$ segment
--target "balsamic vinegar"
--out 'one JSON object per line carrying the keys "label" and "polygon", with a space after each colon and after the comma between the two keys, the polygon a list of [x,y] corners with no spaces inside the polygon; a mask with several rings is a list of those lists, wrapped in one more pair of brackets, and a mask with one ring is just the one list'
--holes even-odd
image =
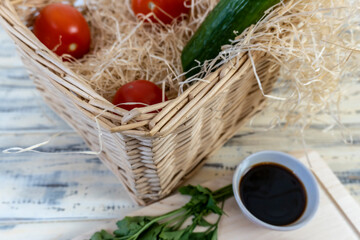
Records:
{"label": "balsamic vinegar", "polygon": [[274,163],[262,163],[252,167],[242,178],[240,181],[240,196],[245,206],[251,214],[260,220],[269,224],[278,226],[282,226],[290,224],[298,220],[302,215],[305,210],[307,202],[306,192],[303,184],[293,172],[285,167]]}

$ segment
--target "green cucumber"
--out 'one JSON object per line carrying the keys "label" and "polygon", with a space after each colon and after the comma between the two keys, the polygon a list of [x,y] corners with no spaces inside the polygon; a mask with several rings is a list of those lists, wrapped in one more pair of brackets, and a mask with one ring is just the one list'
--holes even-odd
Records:
{"label": "green cucumber", "polygon": [[214,59],[218,55],[221,50],[221,46],[231,43],[229,41],[233,39],[251,25],[256,23],[263,17],[266,10],[280,2],[280,0],[221,0],[210,13],[184,48],[181,57],[183,71],[188,73],[185,75],[188,77],[195,75],[201,70],[198,66],[198,60],[201,64],[208,60]]}

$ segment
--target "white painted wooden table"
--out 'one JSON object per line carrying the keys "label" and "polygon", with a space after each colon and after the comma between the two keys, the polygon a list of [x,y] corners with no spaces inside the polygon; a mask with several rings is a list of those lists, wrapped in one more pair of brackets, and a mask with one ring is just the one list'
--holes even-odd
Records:
{"label": "white painted wooden table", "polygon": [[[0,31],[0,240],[50,240],[54,239],[61,240],[70,239],[99,225],[110,219],[118,219],[138,207],[131,202],[120,183],[104,165],[94,156],[76,153],[89,150],[84,142],[71,128],[46,106],[34,86],[16,53],[13,44],[1,28]],[[306,132],[304,137],[307,148],[318,151],[356,200],[360,202],[360,69],[356,81],[345,79],[342,87],[346,92],[346,97],[342,100],[340,117],[345,129],[335,127],[329,131],[323,131],[335,121],[327,116],[322,117],[322,121],[314,122]],[[225,146],[209,159],[203,168],[189,182],[199,183],[213,178],[231,174],[238,163],[250,153],[267,149],[289,152],[296,151],[304,151],[304,145],[301,137],[295,135],[296,128],[283,129],[279,127],[265,131],[274,116],[274,111],[269,107],[250,125],[243,127]],[[25,148],[49,140],[49,143],[36,149],[41,152],[27,152],[16,154],[8,154],[3,152],[7,148],[18,147]],[[353,144],[344,143],[344,133],[347,138],[351,132]]]}

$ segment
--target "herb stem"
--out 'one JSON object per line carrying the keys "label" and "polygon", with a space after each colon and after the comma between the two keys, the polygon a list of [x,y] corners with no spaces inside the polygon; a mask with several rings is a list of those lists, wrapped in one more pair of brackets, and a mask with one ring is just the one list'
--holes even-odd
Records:
{"label": "herb stem", "polygon": [[233,196],[232,184],[231,184],[224,186],[224,187],[213,192],[214,199],[218,202],[225,200],[228,198]]}
{"label": "herb stem", "polygon": [[173,226],[173,229],[176,230],[180,229],[180,228],[189,217],[191,216],[190,211],[188,211],[187,214],[183,215],[185,216],[180,216],[178,217],[182,217],[180,221]]}
{"label": "herb stem", "polygon": [[[216,222],[217,223],[215,223],[204,232],[207,234],[211,231],[218,228],[218,225],[223,215],[224,214],[219,214],[219,216]],[[223,210],[225,202],[225,199],[224,199],[221,204],[221,209]]]}
{"label": "herb stem", "polygon": [[[161,215],[153,219],[139,230],[138,232],[131,237],[126,239],[130,240],[134,240],[138,239],[139,236],[153,224],[164,219],[174,216],[181,213],[182,212],[187,209],[183,208],[180,208],[173,211],[167,213],[163,215]],[[120,239],[122,239],[121,237]]]}

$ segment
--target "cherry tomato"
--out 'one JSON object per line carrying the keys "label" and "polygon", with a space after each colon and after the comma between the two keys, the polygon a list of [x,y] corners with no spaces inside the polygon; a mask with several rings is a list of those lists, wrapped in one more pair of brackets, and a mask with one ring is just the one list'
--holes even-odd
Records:
{"label": "cherry tomato", "polygon": [[58,55],[68,54],[76,58],[80,58],[89,51],[91,39],[89,27],[85,19],[77,9],[67,4],[55,3],[46,6],[42,9],[37,17],[36,17],[34,25],[34,33],[43,44]]}
{"label": "cherry tomato", "polygon": [[[160,88],[152,82],[145,80],[138,80],[131,82],[124,85],[118,89],[113,100],[113,104],[118,106],[129,111],[134,108],[139,108],[155,104],[162,102],[162,89]],[[145,103],[143,104],[130,104],[132,105],[120,104],[123,103],[132,103],[130,102]],[[165,102],[167,99],[165,95]]]}
{"label": "cherry tomato", "polygon": [[[191,0],[132,0],[132,9],[136,15],[141,14],[146,15],[153,12],[159,20],[165,24],[170,24],[173,20],[175,18],[179,17],[183,13],[188,14],[191,8],[185,7],[185,3],[189,3]],[[152,15],[149,19],[153,22],[159,22]]]}

